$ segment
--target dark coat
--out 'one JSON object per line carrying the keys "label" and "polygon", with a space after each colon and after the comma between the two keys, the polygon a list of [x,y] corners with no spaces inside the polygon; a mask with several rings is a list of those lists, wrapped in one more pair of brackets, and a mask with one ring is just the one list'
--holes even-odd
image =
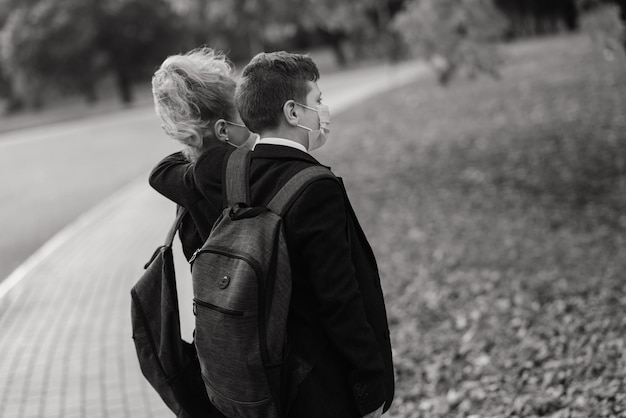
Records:
{"label": "dark coat", "polygon": [[[386,313],[375,257],[355,215],[343,186],[332,180],[322,179],[310,184],[285,215],[285,231],[294,277],[292,300],[288,322],[288,333],[294,354],[313,367],[300,386],[289,415],[295,418],[338,418],[359,417],[376,409],[385,402],[385,411],[390,407],[394,392],[394,374]],[[234,148],[217,144],[215,149],[206,153],[192,166],[178,153],[163,160],[151,173],[150,184],[167,197],[190,210],[189,231],[184,234],[183,245],[191,252],[200,247],[210,231],[210,227],[221,212],[224,202],[222,191],[223,161]],[[319,163],[309,154],[288,147],[272,145],[258,145],[252,155],[250,175],[252,205],[265,205],[282,185],[300,170]],[[192,240],[194,223],[199,231]]]}
{"label": "dark coat", "polygon": [[[293,291],[288,323],[288,335],[295,353],[314,367],[301,385],[290,415],[297,418],[316,417],[359,417],[376,409],[385,402],[385,411],[389,408],[394,392],[394,378],[388,324],[376,261],[372,250],[359,224],[343,186],[330,179],[321,179],[310,184],[285,215],[285,232],[293,271]],[[256,147],[252,154],[250,177],[252,205],[265,205],[284,183],[303,168],[320,164],[309,154],[290,147],[263,144]],[[196,179],[200,186],[202,180]]]}
{"label": "dark coat", "polygon": [[[179,229],[179,234],[185,256],[189,260],[196,249],[200,248],[208,236],[214,223],[221,213],[223,205],[221,194],[221,173],[224,160],[234,149],[232,146],[215,141],[211,141],[208,146],[207,151],[200,156],[197,162],[192,165],[180,151],[161,160],[151,172],[149,178],[150,185],[160,193],[178,205],[188,210]],[[195,183],[195,172],[199,163],[205,174],[209,171],[214,170],[208,175],[209,179],[204,182],[204,186],[211,191],[206,199],[198,190]],[[208,418],[227,418],[212,405],[202,416]],[[201,385],[202,379],[198,368],[197,380]]]}
{"label": "dark coat", "polygon": [[[230,145],[213,140],[209,140],[207,150],[199,157],[197,162],[193,164],[188,161],[180,151],[161,160],[151,172],[149,178],[149,184],[161,194],[179,205],[188,209],[188,214],[184,219],[179,232],[185,257],[189,260],[193,254],[207,239],[214,223],[221,213],[223,208],[223,201],[221,193],[222,186],[221,182],[223,161],[235,148]],[[204,177],[203,183],[206,193],[201,195],[196,186],[195,177]],[[202,167],[202,174],[198,176],[195,173],[198,167]]]}

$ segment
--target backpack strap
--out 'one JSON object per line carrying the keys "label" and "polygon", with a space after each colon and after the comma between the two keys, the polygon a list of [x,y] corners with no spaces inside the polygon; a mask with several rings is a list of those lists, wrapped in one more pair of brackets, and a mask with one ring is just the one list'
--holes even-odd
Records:
{"label": "backpack strap", "polygon": [[182,224],[183,218],[188,213],[187,209],[181,206],[177,206],[177,216],[174,223],[170,229],[167,236],[165,243],[165,247],[171,247],[176,233]]}
{"label": "backpack strap", "polygon": [[250,204],[249,179],[249,171],[251,154],[248,149],[239,148],[231,153],[228,159],[224,177],[224,183],[227,202],[228,206],[231,207],[238,203]]}
{"label": "backpack strap", "polygon": [[148,268],[160,253],[162,250],[167,249],[172,247],[173,241],[176,233],[180,227],[184,218],[187,213],[187,209],[181,206],[177,206],[177,215],[175,220],[169,231],[165,241],[164,245],[157,248],[149,260],[144,266],[144,270]]}
{"label": "backpack strap", "polygon": [[292,177],[276,194],[272,199],[267,206],[268,209],[282,217],[291,205],[304,189],[307,185],[316,180],[323,178],[329,178],[337,180],[337,177],[327,168],[319,165],[315,165],[302,170]]}

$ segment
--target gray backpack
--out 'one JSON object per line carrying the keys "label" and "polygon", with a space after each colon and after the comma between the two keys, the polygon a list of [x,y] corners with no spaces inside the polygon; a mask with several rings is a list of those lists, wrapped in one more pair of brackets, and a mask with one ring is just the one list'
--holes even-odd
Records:
{"label": "gray backpack", "polygon": [[241,149],[233,152],[227,162],[224,183],[228,205],[216,222],[208,239],[191,259],[195,316],[195,342],[206,390],[213,405],[226,416],[246,418],[283,417],[286,413],[286,394],[292,391],[293,381],[287,377],[291,374],[286,329],[292,287],[290,262],[284,235],[282,217],[303,189],[314,180],[328,177],[337,179],[326,167],[312,166],[299,172],[283,186],[266,207],[249,207],[249,176],[250,152]]}
{"label": "gray backpack", "polygon": [[131,315],[132,333],[140,367],[144,376],[178,418],[207,417],[217,417],[222,416],[211,406],[200,375],[200,369],[194,346],[181,339],[180,322],[172,244],[176,233],[180,226],[187,211],[179,207],[177,217],[168,234],[164,245],[157,248],[150,260],[144,267],[145,271],[131,290]]}

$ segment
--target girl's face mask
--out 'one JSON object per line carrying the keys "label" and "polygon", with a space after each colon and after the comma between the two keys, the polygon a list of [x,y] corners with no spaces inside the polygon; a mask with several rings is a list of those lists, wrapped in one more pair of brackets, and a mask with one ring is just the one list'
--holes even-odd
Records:
{"label": "girl's face mask", "polygon": [[[237,148],[241,148],[252,149],[258,137],[258,135],[249,131],[249,135],[244,142],[236,144],[229,140],[227,140],[227,143]],[[246,126],[238,123],[225,120],[225,123],[248,130]],[[241,141],[236,141],[239,142]]]}

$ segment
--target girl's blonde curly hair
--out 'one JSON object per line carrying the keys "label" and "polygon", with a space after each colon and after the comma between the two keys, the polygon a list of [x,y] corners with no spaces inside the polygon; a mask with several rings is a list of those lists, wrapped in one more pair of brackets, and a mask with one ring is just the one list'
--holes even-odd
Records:
{"label": "girl's blonde curly hair", "polygon": [[231,64],[223,54],[207,47],[201,47],[182,54],[170,56],[161,65],[155,73],[152,79],[152,90],[156,112],[163,122],[162,127],[168,136],[183,143],[187,143],[189,138],[195,135],[202,137],[210,135],[210,123],[218,118],[231,119],[235,113],[234,95],[236,83],[232,75],[233,69]]}

